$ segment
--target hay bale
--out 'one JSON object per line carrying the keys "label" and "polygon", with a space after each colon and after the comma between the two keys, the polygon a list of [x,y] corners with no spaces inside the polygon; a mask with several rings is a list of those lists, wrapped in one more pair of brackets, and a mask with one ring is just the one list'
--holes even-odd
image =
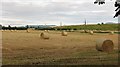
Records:
{"label": "hay bale", "polygon": [[4,32],[7,32],[7,30],[4,30]]}
{"label": "hay bale", "polygon": [[88,32],[92,35],[95,33],[92,31]]}
{"label": "hay bale", "polygon": [[49,37],[48,33],[43,33],[43,31],[40,35],[41,38],[44,39],[49,39]]}
{"label": "hay bale", "polygon": [[13,30],[16,32],[17,32],[17,30]]}
{"label": "hay bale", "polygon": [[89,33],[89,30],[84,30],[84,33]]}
{"label": "hay bale", "polygon": [[50,32],[48,29],[47,32]]}
{"label": "hay bale", "polygon": [[110,31],[110,35],[113,35],[114,33],[114,31]]}
{"label": "hay bale", "polygon": [[44,32],[47,32],[47,30],[44,30]]}
{"label": "hay bale", "polygon": [[114,44],[112,40],[106,39],[100,39],[96,41],[96,48],[98,51],[109,52],[113,51],[114,47]]}
{"label": "hay bale", "polygon": [[30,32],[28,28],[26,31],[28,34]]}
{"label": "hay bale", "polygon": [[68,35],[66,31],[62,31],[62,36],[67,36]]}
{"label": "hay bale", "polygon": [[29,33],[30,32],[34,31],[36,29],[34,28],[29,28],[25,31]]}
{"label": "hay bale", "polygon": [[49,30],[44,30],[44,32],[49,32]]}
{"label": "hay bale", "polygon": [[9,30],[12,32],[16,32],[16,30]]}
{"label": "hay bale", "polygon": [[10,30],[10,32],[14,32],[14,30]]}
{"label": "hay bale", "polygon": [[85,30],[79,30],[80,33],[85,33]]}

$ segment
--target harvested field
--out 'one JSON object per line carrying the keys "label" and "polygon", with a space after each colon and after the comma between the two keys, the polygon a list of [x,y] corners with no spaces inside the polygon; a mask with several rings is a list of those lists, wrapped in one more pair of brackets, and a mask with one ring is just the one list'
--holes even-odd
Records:
{"label": "harvested field", "polygon": [[[63,64],[70,65],[107,65],[117,65],[118,61],[118,34],[110,35],[107,33],[94,33],[94,35],[89,35],[89,33],[72,32],[68,32],[69,36],[65,37],[61,36],[61,32],[59,31],[49,31],[49,35],[52,37],[48,40],[45,40],[40,38],[39,36],[42,31],[37,31],[28,33],[25,31],[21,31],[15,32],[5,31],[7,32],[2,32],[3,40],[2,38],[3,59],[2,57],[3,63],[3,65],[20,65],[18,64],[25,65],[37,65],[44,64],[65,65]],[[105,52],[101,52],[96,50],[96,40],[100,38],[105,38],[112,40],[114,44],[114,50],[109,53]]]}

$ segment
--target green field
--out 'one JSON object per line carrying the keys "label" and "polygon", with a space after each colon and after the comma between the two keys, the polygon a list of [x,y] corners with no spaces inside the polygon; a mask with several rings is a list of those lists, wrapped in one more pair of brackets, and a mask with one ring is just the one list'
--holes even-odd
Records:
{"label": "green field", "polygon": [[56,27],[58,29],[68,29],[81,30],[114,30],[112,31],[120,29],[119,26],[119,24],[101,24],[99,25],[85,25],[87,26],[83,25],[74,25],[68,26]]}

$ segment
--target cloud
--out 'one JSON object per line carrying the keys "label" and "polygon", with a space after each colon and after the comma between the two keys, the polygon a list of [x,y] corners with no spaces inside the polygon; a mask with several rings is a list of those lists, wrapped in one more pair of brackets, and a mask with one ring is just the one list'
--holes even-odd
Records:
{"label": "cloud", "polygon": [[[116,22],[118,20],[112,18],[115,12],[114,4],[113,2],[108,2],[104,5],[100,6],[96,5],[93,4],[93,0],[88,1],[84,0],[10,0],[2,0],[2,9],[0,9],[0,12],[2,12],[2,16],[0,17],[4,18],[4,22],[1,23],[6,24],[37,24],[45,24],[43,23],[51,24],[55,24],[59,25],[60,22],[62,22],[67,25],[68,24],[79,24],[83,23],[85,18],[87,19],[88,23],[92,23],[103,22],[112,21]],[[20,21],[22,22],[19,22]]]}

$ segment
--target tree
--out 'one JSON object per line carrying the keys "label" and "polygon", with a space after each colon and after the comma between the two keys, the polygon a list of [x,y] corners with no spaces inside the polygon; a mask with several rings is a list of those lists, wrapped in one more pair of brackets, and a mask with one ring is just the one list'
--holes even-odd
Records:
{"label": "tree", "polygon": [[100,23],[96,24],[99,25],[100,25]]}
{"label": "tree", "polygon": [[[114,6],[118,8],[114,11],[116,11],[115,17],[114,15],[114,18],[119,16],[120,14],[120,0],[116,0],[114,5],[116,5]],[[98,5],[105,4],[105,0],[97,0],[93,3],[96,4],[100,4]]]}
{"label": "tree", "polygon": [[101,24],[103,25],[105,23],[102,22]]}
{"label": "tree", "polygon": [[2,29],[2,25],[0,23],[0,31]]}
{"label": "tree", "polygon": [[16,31],[17,29],[16,25],[15,27],[14,27]]}
{"label": "tree", "polygon": [[27,30],[29,27],[27,24],[26,26]]}
{"label": "tree", "polygon": [[11,26],[9,25],[8,24],[8,29],[11,30]]}

